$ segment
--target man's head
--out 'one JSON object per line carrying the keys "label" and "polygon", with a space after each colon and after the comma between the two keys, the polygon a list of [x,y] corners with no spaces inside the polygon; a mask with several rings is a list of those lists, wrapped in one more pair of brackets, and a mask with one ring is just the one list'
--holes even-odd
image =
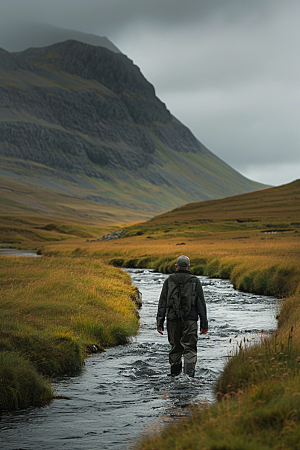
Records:
{"label": "man's head", "polygon": [[190,266],[190,261],[188,257],[184,255],[182,255],[178,257],[175,265],[177,271],[178,270],[189,270]]}

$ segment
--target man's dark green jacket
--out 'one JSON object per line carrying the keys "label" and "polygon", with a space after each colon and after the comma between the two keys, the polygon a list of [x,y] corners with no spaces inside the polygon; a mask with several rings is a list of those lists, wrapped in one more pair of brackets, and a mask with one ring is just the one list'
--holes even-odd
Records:
{"label": "man's dark green jacket", "polygon": [[[196,301],[190,312],[183,320],[198,320],[198,317],[200,317],[200,329],[206,330],[208,327],[206,305],[200,280],[195,276],[196,284]],[[164,283],[162,289],[160,297],[158,306],[157,319],[157,328],[163,328],[164,323],[167,310],[168,284],[168,277]],[[183,282],[186,277],[193,274],[188,270],[177,270],[175,274],[179,282]]]}

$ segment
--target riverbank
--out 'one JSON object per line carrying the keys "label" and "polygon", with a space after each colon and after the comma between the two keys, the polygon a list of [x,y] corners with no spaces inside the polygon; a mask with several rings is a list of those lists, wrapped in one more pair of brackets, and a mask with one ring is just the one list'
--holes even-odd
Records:
{"label": "riverbank", "polygon": [[300,274],[300,211],[299,207],[300,197],[300,179],[287,185],[218,200],[190,204],[158,216],[146,222],[126,227],[126,234],[119,239],[108,241],[101,241],[77,239],[66,239],[60,242],[48,241],[40,244],[40,252],[45,255],[65,254],[70,256],[78,254],[89,257],[98,257],[115,266],[137,268],[151,268],[164,273],[172,273],[177,256],[183,253],[189,256],[195,274],[213,277],[230,278],[237,289],[282,297],[296,293]]}
{"label": "riverbank", "polygon": [[0,256],[1,271],[0,284],[1,288],[0,321],[0,352],[1,357],[0,372],[1,385],[0,390],[0,409],[18,409],[32,405],[37,406],[50,401],[56,395],[52,392],[48,378],[80,369],[88,353],[100,351],[107,347],[125,343],[130,336],[136,334],[139,324],[134,301],[137,295],[136,289],[132,286],[130,276],[124,272],[96,259],[73,257],[32,258],[10,257]]}
{"label": "riverbank", "polygon": [[[136,445],[136,449],[181,449],[192,450],[200,448],[205,450],[220,449],[299,449],[300,436],[300,250],[298,226],[300,225],[299,196],[300,181],[290,186],[271,190],[272,196],[267,191],[248,196],[251,201],[247,203],[247,196],[243,196],[240,203],[233,198],[217,202],[207,202],[197,205],[193,204],[158,217],[148,222],[144,228],[139,225],[139,233],[146,234],[154,239],[152,264],[160,265],[160,269],[168,272],[176,256],[180,252],[190,255],[195,273],[202,273],[211,276],[230,278],[235,287],[241,290],[272,295],[282,298],[282,305],[278,319],[278,330],[273,336],[252,347],[243,342],[237,347],[236,354],[229,360],[216,385],[215,391],[219,402],[212,406],[195,408],[190,418],[176,422],[147,436]],[[139,265],[142,258],[133,243],[130,247],[132,264]],[[161,238],[158,233],[158,224],[162,232],[167,231],[164,240],[157,243]],[[123,258],[119,258],[119,264],[123,264],[122,259],[129,259],[125,252]],[[112,258],[110,262],[118,264],[117,258]],[[185,229],[185,240],[182,236]]]}
{"label": "riverbank", "polygon": [[10,450],[20,448],[39,448],[39,450],[54,450],[64,448],[64,450],[82,450],[91,449],[112,450],[128,448],[154,421],[171,421],[174,415],[188,415],[192,404],[207,399],[211,404],[215,400],[213,389],[217,377],[224,366],[228,352],[232,349],[229,338],[238,343],[243,336],[250,341],[255,340],[258,330],[264,329],[266,333],[276,328],[276,302],[275,298],[244,293],[234,290],[228,280],[211,279],[206,277],[201,278],[203,288],[208,300],[207,306],[211,323],[210,334],[201,336],[199,343],[199,359],[196,370],[196,378],[189,380],[183,375],[175,379],[167,376],[169,372],[168,352],[169,348],[167,336],[158,334],[154,326],[154,320],[157,310],[157,303],[163,283],[167,276],[150,270],[128,269],[133,283],[142,294],[143,306],[140,311],[140,327],[136,336],[127,344],[109,348],[103,353],[92,355],[85,360],[85,364],[78,376],[66,376],[51,380],[56,393],[65,399],[54,401],[45,408],[33,408],[20,412],[1,414],[0,429],[0,450]]}
{"label": "riverbank", "polygon": [[269,265],[262,266],[259,258],[251,258],[251,264],[234,259],[232,265],[224,260],[213,260],[203,265],[205,274],[212,274],[211,270],[213,266],[213,276],[220,276],[226,270],[234,284],[243,290],[280,296],[285,295],[278,319],[278,329],[272,337],[264,339],[258,345],[250,346],[243,340],[236,349],[235,355],[229,359],[215,386],[216,397],[219,401],[211,406],[195,406],[190,418],[177,421],[172,425],[156,429],[145,437],[134,447],[139,450],[168,449],[196,450],[200,448],[205,450],[220,449],[298,449],[300,437],[300,275],[295,258],[287,255],[281,264],[269,261]]}
{"label": "riverbank", "polygon": [[[255,243],[247,241],[248,257],[234,256],[240,245],[231,246],[231,254],[204,257],[191,255],[195,272],[223,278],[230,278],[241,290],[285,296],[280,314],[278,331],[271,341],[265,341],[249,350],[242,344],[234,358],[229,361],[217,384],[216,393],[220,401],[207,409],[195,409],[190,419],[184,419],[137,444],[138,449],[173,448],[196,449],[200,446],[205,449],[220,448],[236,448],[256,449],[261,448],[297,448],[300,430],[299,375],[300,333],[298,327],[300,316],[300,283],[297,247],[296,242],[279,235],[274,242],[268,242],[251,253],[250,245],[256,248]],[[170,271],[178,253],[157,256],[157,248],[148,247],[148,255],[155,251],[157,260],[148,256],[147,266],[155,268],[159,265],[165,273]],[[84,255],[77,259],[84,265],[89,265],[96,255],[87,254],[85,250],[79,247],[73,248],[71,255],[62,257],[56,256],[41,258],[46,261],[53,261],[54,266],[60,260],[72,260],[78,252]],[[209,243],[195,242],[194,253],[201,247],[203,252],[207,251]],[[108,261],[113,262],[108,250],[103,257]],[[141,265],[141,259],[134,258],[132,264]],[[126,243],[125,239],[117,243],[122,246]],[[161,241],[162,249],[167,243]],[[223,251],[222,247],[218,246],[219,252]],[[140,247],[139,252],[146,250]]]}
{"label": "riverbank", "polygon": [[[209,407],[196,407],[190,418],[178,421],[171,425],[156,430],[137,444],[135,448],[140,450],[167,449],[179,449],[194,450],[201,448],[206,450],[219,449],[297,449],[300,441],[300,285],[299,257],[297,241],[284,239],[284,257],[280,252],[280,241],[275,245],[269,247],[271,253],[262,257],[263,249],[257,249],[257,256],[250,253],[248,258],[234,257],[233,254],[217,258],[210,257],[198,259],[194,258],[194,272],[220,278],[230,278],[235,287],[243,291],[276,296],[282,298],[282,305],[278,318],[278,330],[270,339],[265,339],[259,344],[250,348],[246,342],[241,342],[234,356],[228,362],[220,376],[215,388],[215,393],[219,403]],[[175,259],[170,262],[166,256],[148,263],[153,266],[160,264],[160,269],[167,273],[172,269]],[[237,251],[237,246],[233,246],[232,252]],[[140,264],[137,259],[131,264]]]}
{"label": "riverbank", "polygon": [[[300,213],[299,209],[300,193],[300,180],[289,185],[221,200],[188,205],[157,217],[145,223],[127,227],[127,233],[120,239],[106,242],[83,238],[84,233],[96,234],[95,230],[66,228],[61,223],[57,229],[44,222],[42,235],[38,236],[28,222],[16,231],[16,235],[28,240],[29,230],[37,241],[31,241],[31,248],[36,248],[44,256],[71,260],[79,256],[87,263],[99,259],[115,266],[152,268],[164,273],[173,272],[175,259],[183,253],[190,257],[194,273],[212,277],[229,278],[237,289],[260,294],[271,295],[282,298],[282,308],[279,316],[278,331],[271,340],[249,349],[242,343],[235,356],[229,362],[221,376],[216,389],[220,402],[208,409],[196,410],[190,420],[165,428],[161,434],[144,440],[138,447],[143,449],[168,448],[196,449],[200,446],[205,449],[257,449],[296,448],[300,439],[299,375],[300,337]],[[3,234],[3,240],[7,242],[7,234]],[[21,238],[15,237],[22,244]]]}
{"label": "riverbank", "polygon": [[136,445],[136,449],[150,450],[163,448],[170,449],[196,450],[200,448],[204,450],[221,449],[243,449],[247,450],[268,449],[298,449],[300,438],[300,384],[299,357],[300,353],[299,308],[300,296],[298,295],[285,302],[278,331],[270,340],[265,340],[259,345],[249,349],[242,343],[235,356],[230,360],[220,378],[216,388],[216,393],[220,401],[209,407],[196,407],[189,418],[178,422],[154,432],[146,437]]}

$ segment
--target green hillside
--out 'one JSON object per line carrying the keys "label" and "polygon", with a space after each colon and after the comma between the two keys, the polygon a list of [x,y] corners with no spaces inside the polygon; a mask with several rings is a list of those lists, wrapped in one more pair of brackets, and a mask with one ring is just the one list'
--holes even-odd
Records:
{"label": "green hillside", "polygon": [[[66,42],[48,47],[28,50],[18,53],[10,53],[0,49],[0,152],[1,198],[0,213],[57,214],[68,217],[67,207],[64,211],[53,199],[62,195],[72,210],[74,203],[88,202],[91,217],[97,218],[101,212],[115,214],[125,210],[120,218],[124,222],[145,218],[190,202],[224,197],[258,189],[264,186],[247,179],[231,168],[203,146],[184,125],[171,115],[164,104],[156,97],[154,88],[143,76],[138,68],[125,55],[114,53],[107,49],[73,41]],[[26,186],[26,193],[35,199],[38,190],[41,203],[28,202],[14,183]],[[86,213],[74,208],[81,218]],[[9,195],[5,189],[10,189]]]}

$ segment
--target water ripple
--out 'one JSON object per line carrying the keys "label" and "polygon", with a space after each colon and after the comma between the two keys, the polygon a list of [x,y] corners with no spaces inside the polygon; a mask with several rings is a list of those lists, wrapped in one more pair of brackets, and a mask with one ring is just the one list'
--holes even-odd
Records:
{"label": "water ripple", "polygon": [[199,337],[196,377],[192,379],[182,374],[177,378],[168,377],[169,370],[168,357],[169,346],[166,335],[161,336],[156,331],[155,319],[158,300],[162,285],[167,275],[147,270],[128,269],[134,283],[143,294],[143,306],[140,312],[141,324],[138,335],[132,339],[130,344],[109,349],[104,353],[91,355],[79,375],[71,377],[62,377],[53,381],[57,394],[68,398],[56,400],[44,408],[33,408],[26,410],[2,415],[0,423],[0,446],[2,450],[28,449],[51,450],[123,449],[148,426],[158,420],[169,421],[175,416],[187,414],[195,402],[214,402],[213,386],[229,355],[244,338],[250,343],[260,339],[262,328],[265,333],[276,328],[275,313],[277,299],[234,291],[229,280],[219,280],[200,277],[207,303],[210,328],[209,334]]}

